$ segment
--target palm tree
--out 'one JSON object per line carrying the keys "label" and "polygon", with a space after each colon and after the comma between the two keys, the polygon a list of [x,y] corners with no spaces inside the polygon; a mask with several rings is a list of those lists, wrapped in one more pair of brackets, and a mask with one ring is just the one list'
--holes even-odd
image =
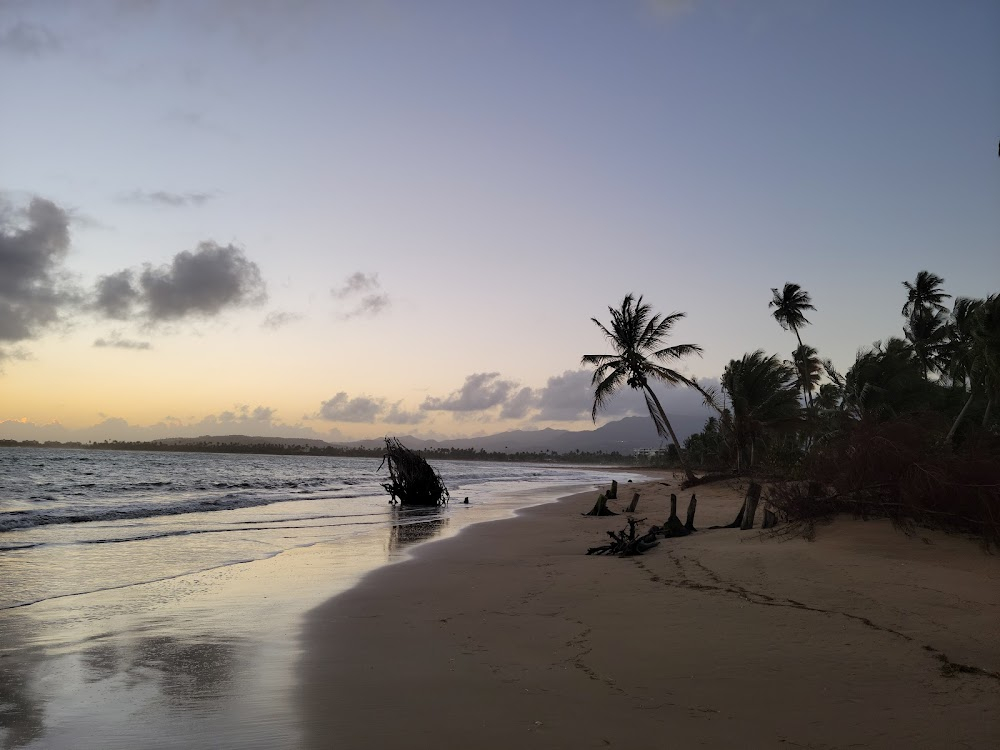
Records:
{"label": "palm tree", "polygon": [[804,344],[796,348],[793,354],[792,364],[797,373],[805,402],[811,407],[813,406],[813,391],[819,387],[823,365],[815,348]]}
{"label": "palm tree", "polygon": [[794,368],[778,359],[777,355],[767,356],[761,349],[728,363],[721,380],[722,386],[731,399],[732,415],[730,427],[735,437],[738,468],[753,466],[756,445],[763,441],[767,432],[785,426],[798,425],[801,413],[796,373]]}
{"label": "palm tree", "polygon": [[805,311],[816,309],[811,303],[810,295],[797,284],[786,282],[780,294],[777,288],[772,288],[773,299],[768,306],[775,308],[773,315],[775,319],[784,330],[792,330],[796,335],[799,345],[802,346],[802,341],[798,331],[802,326],[809,323],[805,316]]}
{"label": "palm tree", "polygon": [[908,293],[907,300],[902,309],[902,315],[911,320],[921,312],[925,310],[943,314],[949,312],[942,301],[952,296],[944,293],[941,289],[944,279],[926,270],[921,270],[918,274],[913,284],[907,281],[902,282]]}
{"label": "palm tree", "polygon": [[993,295],[984,300],[966,300],[961,298],[956,301],[953,321],[959,332],[952,337],[959,340],[961,349],[952,359],[953,371],[961,371],[971,386],[969,396],[947,435],[946,442],[953,441],[957,429],[977,395],[985,395],[987,402],[982,422],[984,428],[989,426],[994,404],[1000,397],[1000,295]]}
{"label": "palm tree", "polygon": [[680,443],[658,399],[649,384],[649,379],[657,379],[672,385],[683,384],[693,386],[693,381],[674,370],[657,363],[674,361],[690,354],[701,354],[702,348],[693,344],[682,344],[666,347],[662,345],[676,322],[686,315],[677,311],[666,316],[653,315],[650,306],[630,293],[623,300],[620,309],[609,307],[611,318],[610,330],[595,318],[591,319],[602,331],[614,350],[614,354],[596,354],[582,356],[582,364],[595,366],[591,384],[595,387],[592,414],[593,421],[610,397],[624,385],[643,392],[648,410],[659,435],[672,441],[688,480],[693,482],[695,478],[684,458]]}
{"label": "palm tree", "polygon": [[945,371],[947,367],[944,357],[948,341],[948,328],[943,314],[929,307],[920,307],[915,309],[904,329],[904,336],[911,345],[920,367],[923,378],[927,380],[931,371]]}

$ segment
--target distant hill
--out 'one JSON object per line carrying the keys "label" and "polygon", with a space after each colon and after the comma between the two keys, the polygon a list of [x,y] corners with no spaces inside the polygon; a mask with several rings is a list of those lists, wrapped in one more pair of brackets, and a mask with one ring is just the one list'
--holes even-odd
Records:
{"label": "distant hill", "polygon": [[[507,453],[552,451],[560,453],[605,451],[628,454],[639,448],[657,447],[664,443],[656,433],[652,420],[647,416],[635,416],[610,422],[596,429],[576,431],[547,428],[539,430],[514,430],[486,436],[445,440],[427,440],[408,435],[397,436],[406,447],[419,450],[449,448],[482,450]],[[319,448],[330,445],[346,447],[381,448],[384,444],[382,438],[333,443],[317,439],[269,437],[238,435],[212,436],[206,435],[192,438],[170,438],[153,441],[161,444],[182,446],[204,443],[251,445],[311,446]],[[706,418],[704,415],[679,415],[671,415],[671,423],[680,440],[702,429]]]}
{"label": "distant hill", "polygon": [[[573,431],[548,428],[539,430],[517,430],[479,437],[444,440],[427,440],[409,436],[398,436],[402,443],[408,447],[416,449],[445,448],[472,449],[506,453],[551,451],[566,453],[577,451],[592,452],[596,451],[630,453],[638,448],[657,447],[663,442],[657,434],[651,418],[635,416],[613,421],[593,430]],[[705,415],[671,415],[671,423],[681,442],[690,435],[701,430],[706,419]],[[336,444],[348,446],[379,447],[383,444],[381,439],[373,439]]]}

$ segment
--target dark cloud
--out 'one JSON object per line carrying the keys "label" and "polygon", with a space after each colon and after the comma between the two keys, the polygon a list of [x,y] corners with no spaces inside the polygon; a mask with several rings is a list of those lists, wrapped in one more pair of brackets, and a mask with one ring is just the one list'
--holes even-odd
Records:
{"label": "dark cloud", "polygon": [[576,421],[590,417],[593,396],[591,383],[592,373],[585,370],[566,371],[560,375],[549,378],[545,387],[538,391],[536,403],[538,411],[534,418],[539,421]]}
{"label": "dark cloud", "polygon": [[349,311],[342,315],[346,319],[361,317],[373,317],[389,307],[391,303],[388,294],[381,291],[380,283],[377,274],[367,274],[360,272],[356,272],[345,280],[341,286],[331,290],[331,294],[335,299],[346,300],[357,300]]}
{"label": "dark cloud", "polygon": [[59,41],[55,34],[45,27],[40,25],[20,20],[9,26],[0,27],[0,52],[16,57],[27,58],[37,58],[58,51],[61,46]]}
{"label": "dark cloud", "polygon": [[266,315],[260,326],[264,328],[272,330],[276,330],[291,324],[303,318],[302,314],[283,311],[272,311]]}
{"label": "dark cloud", "polygon": [[155,268],[148,265],[140,272],[125,270],[101,278],[96,285],[93,306],[106,317],[123,319],[136,309],[151,323],[176,320],[191,316],[212,317],[228,308],[261,304],[266,300],[266,288],[258,266],[247,258],[242,250],[232,245],[222,246],[212,242],[201,242],[195,252],[185,251],[177,254],[170,264]]}
{"label": "dark cloud", "polygon": [[135,305],[139,302],[141,295],[135,284],[135,275],[133,271],[127,269],[109,275],[100,277],[96,285],[96,298],[93,305],[108,318],[123,320],[129,317]]}
{"label": "dark cloud", "polygon": [[121,197],[123,202],[172,207],[200,206],[215,197],[212,193],[191,191],[179,193],[161,190],[153,191],[146,191],[137,189]]}
{"label": "dark cloud", "polygon": [[338,393],[332,398],[322,403],[317,416],[325,420],[343,422],[373,423],[383,408],[383,400],[362,396],[351,398],[344,391]]}
{"label": "dark cloud", "polygon": [[535,405],[536,397],[534,390],[528,387],[524,387],[515,393],[504,403],[500,413],[500,419],[519,419],[524,418]]}
{"label": "dark cloud", "polygon": [[136,350],[148,350],[152,348],[151,342],[126,339],[122,338],[119,332],[113,332],[107,337],[99,338],[95,340],[93,346],[99,348],[114,348]]}
{"label": "dark cloud", "polygon": [[427,397],[420,407],[424,410],[465,412],[486,410],[504,404],[517,386],[515,382],[501,379],[498,372],[478,373],[467,376],[466,380],[462,387],[445,398]]}
{"label": "dark cloud", "polygon": [[67,281],[62,266],[69,248],[69,214],[51,201],[35,197],[26,208],[16,210],[6,205],[0,213],[0,343],[14,343],[35,338],[45,328],[58,320],[63,309],[78,300],[76,294]]}
{"label": "dark cloud", "polygon": [[[532,415],[533,422],[590,420],[593,401],[592,370],[570,370],[548,379],[546,386],[536,391],[534,404],[538,411]],[[709,408],[704,405],[703,397],[694,389],[682,386],[674,387],[653,382],[652,386],[668,415],[675,414],[693,415],[710,414]],[[625,388],[610,399],[605,408],[600,412],[599,417],[615,419],[627,416],[648,414],[643,396],[640,392],[629,388]],[[705,379],[698,382],[704,387],[718,387],[718,380]]]}

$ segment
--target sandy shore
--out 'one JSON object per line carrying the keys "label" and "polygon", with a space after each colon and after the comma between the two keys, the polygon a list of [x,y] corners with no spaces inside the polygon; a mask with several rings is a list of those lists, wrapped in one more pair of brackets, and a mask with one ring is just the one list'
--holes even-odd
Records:
{"label": "sandy shore", "polygon": [[[756,531],[705,530],[686,538],[667,540],[642,557],[623,559],[583,555],[624,519],[581,517],[596,497],[596,491],[525,511],[518,518],[470,527],[454,538],[420,547],[412,560],[374,572],[357,587],[312,612],[305,628],[300,695],[307,748],[584,748],[625,747],[996,748],[1000,741],[1000,560],[966,539],[927,532],[908,538],[882,522],[839,521],[819,529],[816,540],[771,538]],[[699,488],[698,527],[731,521],[743,498],[737,485]],[[666,518],[670,488],[653,481],[643,485],[638,515],[658,524]]]}

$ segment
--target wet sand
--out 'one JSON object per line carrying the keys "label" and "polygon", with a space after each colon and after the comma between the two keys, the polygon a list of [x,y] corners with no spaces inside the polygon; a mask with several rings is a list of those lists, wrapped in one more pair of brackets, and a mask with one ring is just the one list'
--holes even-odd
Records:
{"label": "wet sand", "polygon": [[[606,530],[623,527],[624,517],[584,518],[596,495],[595,491],[524,511],[517,518],[470,527],[455,537],[419,548],[412,560],[371,573],[358,586],[312,611],[305,626],[298,699],[306,748],[582,748],[631,747],[994,748],[1000,745],[1000,560],[967,539],[926,531],[909,538],[885,523],[842,519],[818,529],[815,541],[706,527],[732,520],[743,498],[735,483],[698,488],[697,535],[664,541],[647,555],[627,559],[585,556],[586,548],[603,543]],[[672,488],[655,482],[643,484],[638,516],[662,524]],[[681,494],[682,516],[689,493]]]}

